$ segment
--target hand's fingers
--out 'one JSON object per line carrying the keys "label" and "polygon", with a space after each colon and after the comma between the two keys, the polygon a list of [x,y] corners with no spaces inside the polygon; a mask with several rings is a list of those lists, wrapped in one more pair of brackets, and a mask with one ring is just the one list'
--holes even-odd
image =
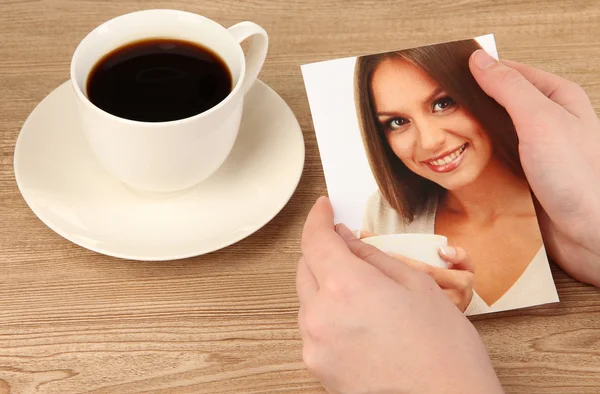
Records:
{"label": "hand's fingers", "polygon": [[444,290],[447,296],[450,300],[463,314],[468,307],[472,299],[472,292],[467,296],[466,297],[459,295],[456,291],[452,290]]}
{"label": "hand's fingers", "polygon": [[472,286],[473,274],[473,267],[470,265],[468,257],[465,250],[459,247],[459,250],[456,256],[457,261],[462,258],[462,262],[457,263],[458,267],[449,269],[431,266],[427,264],[401,255],[393,254],[392,256],[396,258],[413,269],[426,273],[435,280],[439,287],[443,289],[463,289]]}
{"label": "hand's fingers", "polygon": [[430,274],[433,269],[444,269],[440,268],[434,267],[422,262],[397,253],[390,253],[390,256],[400,261],[408,266],[413,269],[428,274]]}
{"label": "hand's fingers", "polygon": [[296,286],[299,299],[301,305],[305,303],[315,295],[318,289],[318,285],[316,280],[305,261],[304,257],[301,257],[298,262],[297,267],[296,282]]}
{"label": "hand's fingers", "polygon": [[422,262],[399,255],[392,255],[396,258],[412,268],[425,273],[432,277],[438,284],[442,288],[456,288],[464,282],[461,278],[465,274],[461,271],[455,271],[444,268],[434,267]]}
{"label": "hand's fingers", "polygon": [[447,246],[440,248],[439,253],[442,258],[450,264],[449,268],[457,270],[461,270],[465,271],[474,272],[475,268],[471,261],[467,252],[465,249],[458,247]]}
{"label": "hand's fingers", "polygon": [[472,286],[472,281],[474,276],[472,272],[459,271],[444,269],[433,267],[434,269],[429,273],[430,275],[442,289],[454,289],[459,290],[466,289]]}
{"label": "hand's fingers", "polygon": [[406,265],[396,259],[373,246],[365,243],[358,239],[348,227],[342,224],[336,225],[336,230],[340,236],[346,243],[349,249],[354,255],[372,265],[388,277],[400,284],[406,284],[412,274],[414,276],[414,271]]}
{"label": "hand's fingers", "polygon": [[445,293],[452,303],[458,307],[461,303],[461,299],[459,295],[453,290],[444,290]]}
{"label": "hand's fingers", "polygon": [[371,232],[365,231],[359,231],[358,238],[361,239],[376,236],[377,234]]}
{"label": "hand's fingers", "polygon": [[303,239],[310,239],[314,237],[316,232],[328,232],[325,230],[330,230],[331,232],[335,232],[334,227],[334,216],[333,209],[327,197],[320,197],[316,201],[308,215],[303,230]]}
{"label": "hand's fingers", "polygon": [[331,277],[344,274],[356,267],[359,262],[353,255],[344,241],[336,232],[334,228],[334,221],[333,210],[328,199],[324,197],[320,197],[315,203],[308,216],[303,230],[301,246],[303,255],[308,267],[316,279],[317,283],[321,283]]}
{"label": "hand's fingers", "polygon": [[593,108],[588,96],[582,87],[571,81],[545,71],[537,69],[528,65],[508,60],[501,60],[502,63],[518,71],[532,84],[547,97],[561,106],[571,113],[579,118],[587,118],[591,117],[596,118],[596,114]]}
{"label": "hand's fingers", "polygon": [[519,134],[519,139],[523,139],[522,131],[531,131],[531,125],[543,118],[550,113],[557,113],[562,107],[548,98],[530,82],[518,71],[499,62],[483,50],[476,50],[470,58],[469,65],[472,74],[484,92],[489,96],[494,99],[507,110]]}

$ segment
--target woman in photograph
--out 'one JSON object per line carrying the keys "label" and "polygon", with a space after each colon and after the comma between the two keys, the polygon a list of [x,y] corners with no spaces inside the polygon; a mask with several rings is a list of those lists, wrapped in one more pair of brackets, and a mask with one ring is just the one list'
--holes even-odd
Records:
{"label": "woman in photograph", "polygon": [[474,40],[463,40],[424,47],[359,57],[355,69],[355,98],[359,123],[368,159],[379,189],[367,202],[364,231],[378,235],[400,233],[433,233],[446,236],[450,246],[445,257],[455,261],[449,270],[428,269],[438,284],[450,294],[460,294],[460,299],[453,299],[456,305],[468,315],[523,307],[555,300],[556,293],[543,244],[530,189],[519,161],[517,136],[510,118],[504,109],[484,93],[473,78],[468,67],[469,56],[481,46]]}

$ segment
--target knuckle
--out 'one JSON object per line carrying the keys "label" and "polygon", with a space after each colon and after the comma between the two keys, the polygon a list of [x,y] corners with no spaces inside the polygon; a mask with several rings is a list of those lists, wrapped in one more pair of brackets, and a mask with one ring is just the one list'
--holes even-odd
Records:
{"label": "knuckle", "polygon": [[467,294],[471,291],[473,281],[472,276],[473,275],[466,275],[460,278],[459,285],[462,293]]}
{"label": "knuckle", "polygon": [[352,240],[349,244],[355,255],[359,258],[365,260],[370,258],[376,255],[380,252],[377,248],[371,245],[365,243],[359,240]]}
{"label": "knuckle", "polygon": [[429,265],[425,264],[421,266],[420,269],[422,272],[430,276],[434,274],[434,268]]}
{"label": "knuckle", "polygon": [[302,332],[312,339],[318,339],[323,337],[326,331],[327,327],[321,314],[317,312],[313,309],[306,309],[300,311],[300,325],[302,328]]}
{"label": "knuckle", "polygon": [[475,271],[475,267],[471,260],[469,259],[465,259],[463,262],[464,270],[462,271],[466,274],[468,274],[471,276],[473,276]]}
{"label": "knuckle", "polygon": [[473,290],[470,285],[468,285],[464,287],[461,287],[459,291],[460,295],[462,298],[466,298],[470,296],[473,292]]}
{"label": "knuckle", "polygon": [[500,79],[501,84],[507,88],[512,89],[516,88],[525,81],[524,77],[516,70],[508,67],[502,69],[502,73]]}
{"label": "knuckle", "polygon": [[358,285],[353,280],[345,276],[340,275],[336,277],[332,277],[325,280],[323,285],[324,289],[331,297],[337,301],[344,300],[349,300],[351,296],[356,289]]}
{"label": "knuckle", "polygon": [[322,367],[317,353],[316,351],[316,347],[307,342],[305,342],[302,349],[302,358],[303,362],[309,371],[317,376]]}
{"label": "knuckle", "polygon": [[438,286],[436,281],[429,275],[421,271],[416,271],[412,277],[413,282],[415,287],[420,290],[424,291]]}
{"label": "knuckle", "polygon": [[459,306],[462,304],[462,300],[461,297],[455,294],[450,294],[449,297],[451,301],[454,305]]}
{"label": "knuckle", "polygon": [[578,84],[575,82],[568,80],[565,83],[565,87],[566,89],[570,94],[583,97],[583,96],[587,97],[587,94],[583,87]]}
{"label": "knuckle", "polygon": [[344,285],[339,277],[333,277],[325,280],[323,284],[324,290],[328,293],[333,295],[340,294],[345,292]]}
{"label": "knuckle", "polygon": [[455,250],[456,248],[457,259],[461,261],[462,262],[469,262],[470,258],[470,256],[467,250],[461,247],[456,247]]}
{"label": "knuckle", "polygon": [[472,287],[474,282],[475,277],[474,273],[470,272],[466,273],[465,273],[464,277],[467,285],[468,287]]}

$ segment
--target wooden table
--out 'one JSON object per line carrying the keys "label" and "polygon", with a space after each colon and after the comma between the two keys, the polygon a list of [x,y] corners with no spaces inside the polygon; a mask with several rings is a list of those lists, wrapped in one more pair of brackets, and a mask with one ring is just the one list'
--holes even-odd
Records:
{"label": "wooden table", "polygon": [[[574,80],[585,87],[597,109],[600,105],[600,3],[595,0],[566,0],[534,2],[511,0],[400,1],[252,0],[145,1],[137,0],[0,0],[0,393],[166,393],[220,393],[323,392],[319,384],[305,369],[301,361],[294,276],[303,221],[314,200],[326,190],[311,119],[299,65],[315,61],[495,33],[500,57],[526,62]],[[12,164],[15,141],[25,119],[40,100],[69,77],[69,61],[75,47],[88,31],[109,18],[143,8],[176,8],[203,14],[227,26],[249,19],[264,26],[271,36],[270,53],[260,78],[276,90],[294,110],[303,129],[307,150],[305,172],[296,193],[280,214],[253,236],[224,250],[184,261],[149,263],[117,260],[85,250],[63,239],[40,222],[26,205],[16,186]],[[508,393],[600,393],[600,290],[576,282],[553,266],[562,303],[472,319],[489,347],[496,368]]]}

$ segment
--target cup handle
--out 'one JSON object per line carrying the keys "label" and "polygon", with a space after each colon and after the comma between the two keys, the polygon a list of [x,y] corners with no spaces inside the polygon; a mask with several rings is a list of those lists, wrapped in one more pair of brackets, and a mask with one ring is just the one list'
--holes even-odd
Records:
{"label": "cup handle", "polygon": [[239,43],[252,36],[252,40],[250,44],[246,58],[246,70],[242,88],[246,94],[257,78],[266,58],[268,47],[268,36],[265,30],[254,22],[244,21],[231,26],[228,30]]}

